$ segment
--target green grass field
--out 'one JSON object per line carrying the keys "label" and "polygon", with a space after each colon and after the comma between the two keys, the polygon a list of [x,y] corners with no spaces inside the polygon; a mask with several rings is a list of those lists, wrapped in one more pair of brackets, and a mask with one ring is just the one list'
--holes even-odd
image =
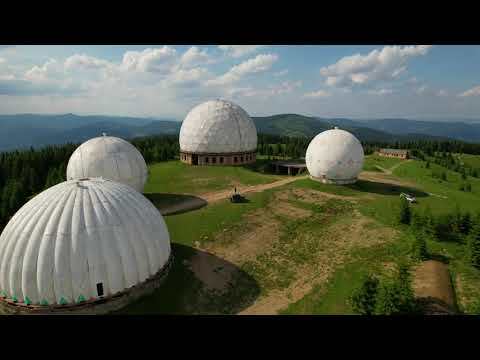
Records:
{"label": "green grass field", "polygon": [[477,155],[461,154],[456,156],[463,162],[475,168],[480,169],[480,156]]}
{"label": "green grass field", "polygon": [[384,157],[377,155],[367,155],[369,156],[365,156],[365,159],[363,169],[366,171],[382,171],[375,166],[377,165],[385,169],[389,169],[395,165],[400,163],[404,161],[399,159]]}
{"label": "green grass field", "polygon": [[[316,286],[302,298],[283,308],[280,314],[352,314],[348,299],[365,272],[370,271],[383,275],[385,263],[395,263],[401,260],[411,262],[409,255],[413,238],[407,226],[397,224],[400,192],[410,192],[417,196],[418,204],[412,205],[413,211],[422,211],[428,207],[435,214],[450,212],[457,206],[465,211],[480,212],[480,180],[471,178],[472,192],[468,193],[459,190],[461,176],[432,164],[430,169],[425,168],[425,163],[420,161],[408,161],[395,168],[392,175],[384,178],[399,180],[411,185],[398,185],[362,180],[347,186],[326,185],[305,178],[284,186],[248,196],[249,202],[234,205],[225,200],[194,211],[164,217],[170,232],[175,259],[174,266],[164,285],[155,294],[129,306],[121,313],[235,313],[250,304],[259,296],[273,290],[281,290],[291,285],[293,280],[292,269],[317,261],[315,256],[329,247],[329,225],[350,222],[352,210],[374,221],[379,226],[395,229],[396,235],[387,243],[365,248],[354,247],[341,265],[337,266],[327,282]],[[274,209],[277,204],[276,194],[294,190],[305,191],[309,189],[349,197],[352,201],[332,199],[322,206],[289,198],[288,203],[312,212],[309,217],[301,219],[291,218],[285,214],[273,216],[280,224],[278,242],[269,250],[246,262],[239,268],[232,287],[225,293],[208,293],[207,297],[202,284],[185,264],[198,253],[194,246],[209,244],[225,239],[235,240],[237,236],[249,230],[246,217],[262,209]],[[246,168],[232,167],[191,167],[175,161],[153,165],[145,192],[191,193],[196,194],[229,188],[233,182],[249,185],[276,181],[280,176],[262,174]],[[463,313],[476,312],[475,301],[480,298],[480,272],[466,263],[463,244],[428,241],[429,254],[447,259],[457,294],[461,299],[459,307]],[[398,164],[400,160],[368,156],[365,162],[367,170],[377,165],[389,169]],[[447,182],[432,177],[432,172],[444,169],[447,173]]]}
{"label": "green grass field", "polygon": [[145,193],[180,193],[199,194],[222,189],[233,188],[236,184],[251,185],[262,184],[272,182],[281,178],[280,176],[264,174],[245,167],[223,166],[192,166],[184,164],[179,161],[169,161],[167,162],[154,164],[149,167],[149,178],[144,190]]}

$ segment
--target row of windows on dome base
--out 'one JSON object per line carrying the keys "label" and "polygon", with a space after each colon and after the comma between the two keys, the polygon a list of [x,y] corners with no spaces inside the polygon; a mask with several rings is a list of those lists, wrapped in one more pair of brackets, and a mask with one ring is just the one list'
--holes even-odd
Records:
{"label": "row of windows on dome base", "polygon": [[241,165],[248,164],[256,162],[256,150],[251,152],[247,152],[231,154],[199,154],[183,152],[180,152],[180,160],[184,163],[191,165]]}

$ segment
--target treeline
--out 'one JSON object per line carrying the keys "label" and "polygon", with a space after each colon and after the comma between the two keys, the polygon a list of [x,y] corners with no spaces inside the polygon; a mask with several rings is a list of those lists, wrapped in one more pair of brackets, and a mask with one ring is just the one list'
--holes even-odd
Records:
{"label": "treeline", "polygon": [[[66,169],[70,156],[79,144],[70,144],[50,146],[39,149],[30,148],[29,150],[13,151],[0,153],[0,231],[19,208],[28,201],[30,197],[50,187],[66,180]],[[177,136],[151,136],[153,137],[137,138],[130,142],[142,153],[147,163],[163,161],[175,158],[178,154],[179,149]]]}
{"label": "treeline", "polygon": [[262,134],[258,134],[258,138],[257,153],[266,156],[289,158],[297,158],[304,157],[307,148],[310,141],[311,140],[303,137],[292,137]]}
{"label": "treeline", "polygon": [[[393,142],[394,143],[373,141],[362,142],[365,155],[369,155],[382,148],[408,149],[414,157],[422,159],[426,157],[435,157],[442,153],[449,154],[454,153],[480,155],[480,144],[472,144],[454,140],[448,141],[416,140],[415,141]],[[281,156],[293,158],[304,157],[308,146],[312,138],[279,136],[278,135],[258,134],[258,154],[268,156]]]}
{"label": "treeline", "polygon": [[179,151],[179,145],[178,136],[170,135],[162,135],[160,136],[152,136],[134,139],[131,142],[142,154],[147,164],[157,162],[165,161],[169,160],[174,159],[178,157]]}
{"label": "treeline", "polygon": [[415,157],[418,150],[428,156],[435,156],[436,153],[462,153],[476,155],[480,155],[480,144],[467,143],[465,142],[454,140],[437,141],[431,140],[413,140],[411,141],[395,142],[391,143],[385,142],[363,142],[364,150],[366,147],[373,149],[384,148],[407,149],[412,150],[412,153]]}
{"label": "treeline", "polygon": [[423,212],[417,211],[413,211],[403,198],[401,204],[399,214],[399,223],[408,225],[415,239],[411,254],[416,258],[423,260],[428,257],[427,240],[431,240],[441,242],[455,242],[461,245],[465,246],[465,254],[467,254],[467,261],[473,266],[480,269],[480,213],[474,214],[467,211],[461,211],[457,206],[453,212],[434,216],[428,207]]}
{"label": "treeline", "polygon": [[0,229],[5,225],[13,214],[27,201],[29,197],[47,188],[65,180],[66,176],[66,168],[69,158],[73,152],[77,145],[71,144],[56,146],[49,146],[37,150],[33,149],[0,153]]}

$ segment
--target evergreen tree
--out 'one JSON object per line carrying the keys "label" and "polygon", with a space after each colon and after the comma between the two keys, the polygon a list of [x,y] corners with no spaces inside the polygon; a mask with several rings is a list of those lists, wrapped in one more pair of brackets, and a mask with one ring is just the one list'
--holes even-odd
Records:
{"label": "evergreen tree", "polygon": [[412,248],[412,254],[415,259],[422,261],[426,260],[428,257],[427,245],[426,240],[426,236],[427,236],[424,231],[418,231],[417,233],[416,231],[414,242]]}
{"label": "evergreen tree", "polygon": [[411,220],[411,210],[408,201],[403,197],[401,198],[400,199],[400,205],[399,222],[403,224],[410,224]]}
{"label": "evergreen tree", "polygon": [[387,282],[382,284],[378,292],[375,310],[375,314],[382,315],[392,315],[400,313],[400,295],[398,287],[395,282]]}
{"label": "evergreen tree", "polygon": [[469,237],[467,244],[467,251],[468,259],[472,266],[480,269],[480,223],[477,223],[473,228]]}
{"label": "evergreen tree", "polygon": [[423,216],[419,213],[417,211],[413,211],[415,212],[412,212],[411,221],[412,228],[413,228],[415,232],[420,231],[424,231],[425,224],[425,220]]}
{"label": "evergreen tree", "polygon": [[408,266],[402,262],[399,266],[397,281],[399,290],[400,298],[400,303],[399,307],[401,312],[406,313],[411,313],[415,311],[415,299],[413,290],[412,285],[411,277]]}
{"label": "evergreen tree", "polygon": [[379,286],[379,282],[377,278],[369,274],[365,276],[362,280],[361,286],[355,290],[351,298],[352,308],[356,313],[363,315],[370,315],[374,314],[375,309],[376,305],[376,298]]}
{"label": "evergreen tree", "polygon": [[415,313],[417,310],[415,299],[412,287],[411,279],[408,267],[404,264],[399,264],[399,268],[396,276],[393,280],[385,282],[381,287],[378,293],[375,312],[377,314],[390,315]]}

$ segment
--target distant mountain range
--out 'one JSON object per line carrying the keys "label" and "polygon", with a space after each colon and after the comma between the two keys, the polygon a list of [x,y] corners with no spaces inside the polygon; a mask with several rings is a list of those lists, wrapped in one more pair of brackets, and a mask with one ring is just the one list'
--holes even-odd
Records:
{"label": "distant mountain range", "polygon": [[[17,114],[19,115],[0,115],[0,151],[65,143],[70,142],[79,143],[96,136],[100,136],[103,131],[110,135],[131,139],[136,137],[160,134],[178,134],[181,126],[181,122],[167,119],[162,119],[104,116],[80,116],[72,114],[54,115]],[[299,136],[312,137],[322,131],[338,126],[355,134],[362,141],[384,141],[388,142],[417,139],[455,139],[471,142],[480,142],[480,123],[420,121],[415,120],[399,119],[356,120],[341,118],[320,118],[310,117],[294,114],[283,114],[271,116],[253,118],[259,133],[265,133],[290,136]]]}
{"label": "distant mountain range", "polygon": [[20,115],[0,115],[0,151],[24,148],[32,146],[37,147],[53,144],[58,144],[70,142],[77,143],[102,134],[103,131],[110,135],[126,138],[131,138],[156,134],[177,134],[181,126],[180,122],[168,120],[156,120],[141,118],[97,116],[80,116],[72,114],[58,115],[42,115],[22,114]]}

